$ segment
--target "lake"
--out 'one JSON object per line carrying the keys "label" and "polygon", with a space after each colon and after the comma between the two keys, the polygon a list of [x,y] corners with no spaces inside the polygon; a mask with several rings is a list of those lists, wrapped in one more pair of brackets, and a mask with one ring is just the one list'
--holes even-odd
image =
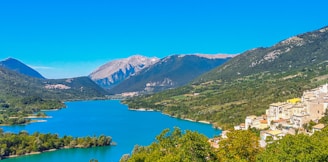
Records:
{"label": "lake", "polygon": [[127,106],[122,104],[117,100],[108,100],[106,101],[88,101],[66,102],[67,108],[56,111],[46,111],[47,115],[52,116],[52,118],[47,118],[45,122],[34,123],[26,125],[14,126],[2,126],[3,130],[17,133],[22,130],[26,130],[31,134],[37,131],[43,133],[56,133],[60,136],[69,135],[76,137],[106,135],[111,136],[113,140],[117,145],[113,146],[83,149],[65,149],[52,152],[48,152],[36,155],[31,155],[8,159],[3,162],[73,162],[71,161],[87,162],[91,159],[96,159],[100,162],[117,162],[123,154],[131,153],[132,149],[136,144],[141,145],[148,145],[154,141],[156,136],[165,128],[170,128],[172,131],[174,127],[178,127],[184,130],[190,130],[197,131],[209,137],[221,134],[221,130],[214,129],[211,125],[183,120],[170,117],[159,112],[150,112],[130,111]]}

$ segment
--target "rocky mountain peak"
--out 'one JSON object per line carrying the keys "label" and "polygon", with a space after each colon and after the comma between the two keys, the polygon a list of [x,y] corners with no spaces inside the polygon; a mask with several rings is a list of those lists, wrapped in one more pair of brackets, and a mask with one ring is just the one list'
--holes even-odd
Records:
{"label": "rocky mountain peak", "polygon": [[155,57],[150,58],[140,55],[135,55],[124,59],[120,59],[111,61],[103,65],[89,75],[90,78],[100,85],[105,88],[109,88],[115,85],[129,77],[136,74],[137,73],[143,69],[152,65],[159,61],[159,59]]}

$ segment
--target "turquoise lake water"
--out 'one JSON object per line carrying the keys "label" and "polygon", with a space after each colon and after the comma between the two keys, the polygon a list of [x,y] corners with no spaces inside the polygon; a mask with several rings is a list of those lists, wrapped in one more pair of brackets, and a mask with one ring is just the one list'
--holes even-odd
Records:
{"label": "turquoise lake water", "polygon": [[187,121],[174,118],[164,115],[159,112],[149,112],[129,111],[127,106],[122,104],[117,100],[110,100],[106,101],[89,101],[67,102],[67,108],[56,111],[47,111],[46,114],[53,117],[45,120],[48,122],[33,123],[28,125],[18,126],[2,126],[3,130],[17,133],[22,130],[25,130],[32,133],[37,131],[43,133],[58,133],[60,136],[69,135],[76,137],[80,137],[98,135],[107,135],[112,137],[117,144],[116,146],[101,147],[84,149],[65,149],[52,152],[48,152],[36,155],[31,155],[3,160],[5,162],[88,162],[92,159],[96,159],[100,162],[117,162],[123,154],[130,153],[135,145],[148,145],[155,140],[155,138],[163,129],[168,128],[172,129],[177,126],[183,130],[190,130],[197,131],[209,137],[221,134],[221,130],[213,129],[211,125]]}

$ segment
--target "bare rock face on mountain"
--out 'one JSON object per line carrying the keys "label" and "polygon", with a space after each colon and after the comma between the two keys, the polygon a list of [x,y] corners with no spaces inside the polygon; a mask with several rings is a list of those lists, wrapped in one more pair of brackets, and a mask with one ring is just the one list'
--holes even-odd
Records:
{"label": "bare rock face on mountain", "polygon": [[103,65],[89,75],[89,77],[99,85],[103,87],[108,89],[111,88],[119,83],[124,80],[137,73],[143,69],[148,67],[154,64],[159,61],[159,59],[155,57],[151,58],[139,55],[135,55],[125,59],[114,60]]}
{"label": "bare rock face on mountain", "polygon": [[207,72],[231,59],[234,55],[230,55],[220,54],[216,55],[196,54],[188,54],[184,55],[176,55],[168,56],[160,60],[155,64],[141,71],[137,74],[123,81],[119,84],[108,91],[112,94],[139,93],[150,93],[162,91],[167,89],[174,88],[184,85],[188,83],[202,74]]}

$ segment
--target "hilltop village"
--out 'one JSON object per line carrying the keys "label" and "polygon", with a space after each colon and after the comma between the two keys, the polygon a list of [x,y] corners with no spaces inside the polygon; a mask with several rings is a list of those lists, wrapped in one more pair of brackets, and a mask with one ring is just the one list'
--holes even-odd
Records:
{"label": "hilltop village", "polygon": [[317,88],[304,92],[302,98],[296,98],[290,99],[285,102],[272,103],[266,111],[266,114],[259,116],[252,115],[246,117],[245,121],[246,122],[234,127],[235,130],[246,130],[250,128],[254,128],[262,130],[260,134],[261,138],[261,145],[265,145],[264,141],[268,141],[268,139],[275,140],[280,139],[287,134],[296,134],[297,131],[301,131],[308,134],[312,134],[316,131],[323,129],[326,126],[323,124],[318,124],[319,119],[323,117],[328,107],[328,83]]}

